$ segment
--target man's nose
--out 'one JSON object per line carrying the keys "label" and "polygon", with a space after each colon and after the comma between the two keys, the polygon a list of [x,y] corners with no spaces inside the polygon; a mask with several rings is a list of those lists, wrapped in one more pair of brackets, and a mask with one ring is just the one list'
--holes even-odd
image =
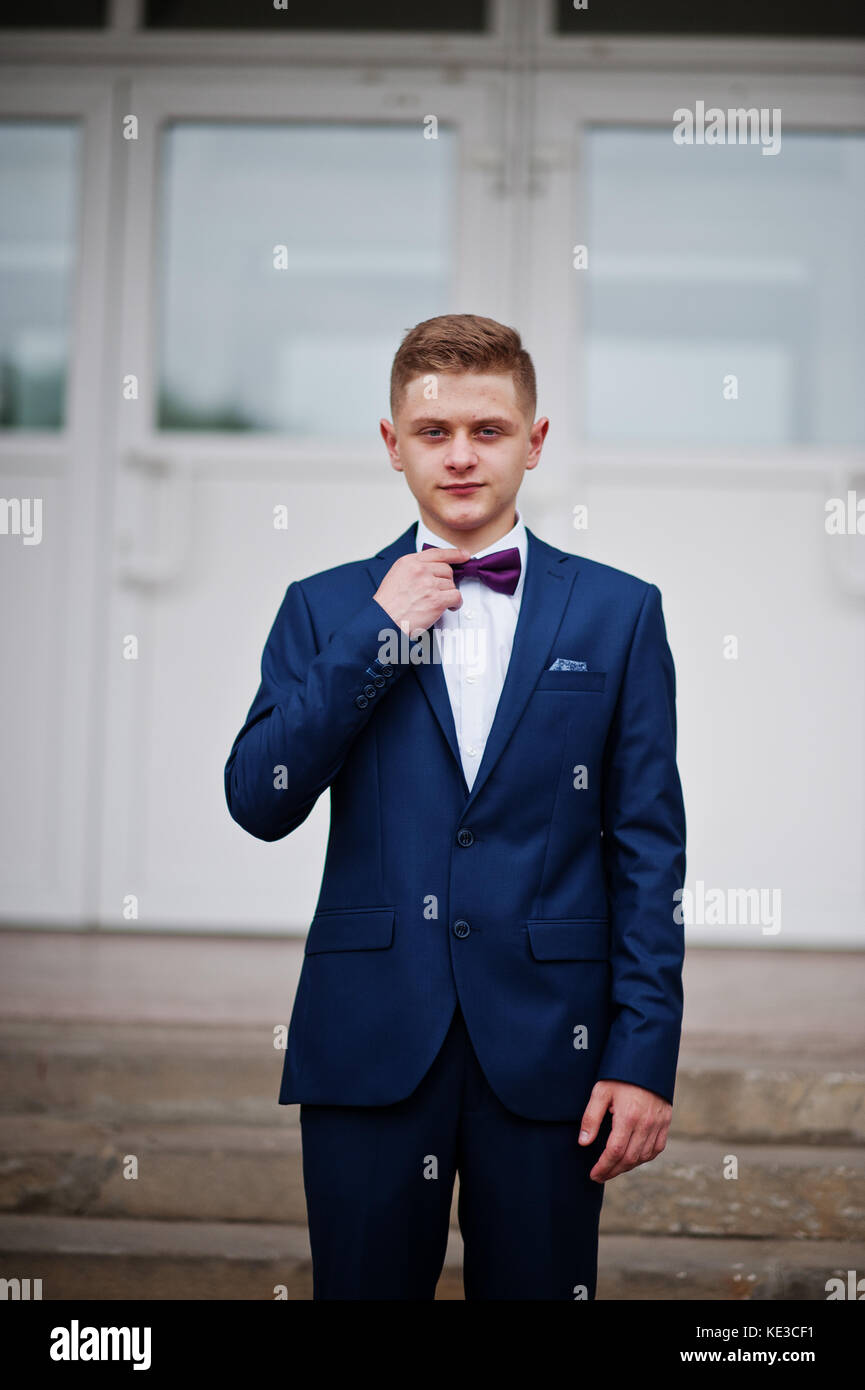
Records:
{"label": "man's nose", "polygon": [[466,468],[477,461],[477,453],[473,442],[468,432],[458,432],[453,437],[447,456],[447,463],[454,467]]}

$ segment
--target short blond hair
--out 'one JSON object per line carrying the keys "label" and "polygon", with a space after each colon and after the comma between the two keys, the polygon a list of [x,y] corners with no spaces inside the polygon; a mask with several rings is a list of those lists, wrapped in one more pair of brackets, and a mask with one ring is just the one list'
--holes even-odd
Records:
{"label": "short blond hair", "polygon": [[390,383],[390,405],[393,418],[402,400],[407,386],[416,376],[441,372],[495,372],[512,374],[517,397],[525,414],[533,420],[537,396],[535,371],[530,355],[523,347],[518,331],[490,318],[469,314],[448,314],[422,321],[406,334],[393,359]]}

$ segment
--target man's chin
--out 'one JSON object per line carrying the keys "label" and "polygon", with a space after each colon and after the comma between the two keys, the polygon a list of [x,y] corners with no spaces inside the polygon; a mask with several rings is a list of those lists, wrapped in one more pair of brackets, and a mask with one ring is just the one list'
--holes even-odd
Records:
{"label": "man's chin", "polygon": [[487,490],[483,488],[474,493],[461,495],[443,492],[437,501],[440,514],[452,524],[457,524],[461,521],[466,525],[477,527],[486,523],[494,513]]}

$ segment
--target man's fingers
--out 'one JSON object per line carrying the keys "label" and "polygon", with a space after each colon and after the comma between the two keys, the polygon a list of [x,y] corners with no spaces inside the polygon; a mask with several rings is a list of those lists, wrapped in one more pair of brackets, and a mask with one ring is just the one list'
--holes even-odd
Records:
{"label": "man's fingers", "polygon": [[609,1095],[603,1086],[596,1085],[593,1089],[589,1102],[585,1110],[580,1124],[579,1143],[585,1146],[594,1141],[601,1123],[609,1107]]}
{"label": "man's fingers", "polygon": [[613,1125],[603,1152],[590,1173],[590,1177],[597,1181],[604,1181],[624,1170],[623,1163],[630,1146],[634,1131],[633,1122],[614,1112]]}
{"label": "man's fingers", "polygon": [[[595,1181],[604,1182],[653,1159],[665,1148],[672,1117],[672,1105],[655,1093],[623,1082],[597,1082],[583,1117],[583,1128],[589,1128],[587,1121],[596,1121],[599,1101],[612,1110],[613,1122],[606,1146],[589,1175]],[[597,1131],[597,1122],[591,1125],[592,1138]]]}
{"label": "man's fingers", "polygon": [[428,568],[428,575],[422,576],[425,583],[429,574],[438,582],[440,588],[444,583],[448,586],[454,587],[455,583],[452,569],[450,565],[442,562],[434,565]]}
{"label": "man's fingers", "polygon": [[657,1135],[657,1126],[650,1125],[642,1134],[642,1139],[639,1147],[639,1151],[635,1167],[651,1160],[655,1155],[655,1143]]}
{"label": "man's fingers", "polygon": [[470,551],[456,547],[431,547],[425,551],[415,552],[399,557],[385,576],[373,597],[397,625],[412,641],[429,629],[446,609],[455,610],[462,606],[463,600],[455,582],[452,566],[470,558]]}
{"label": "man's fingers", "polygon": [[636,1121],[623,1121],[623,1127],[618,1136],[614,1127],[607,1145],[590,1175],[595,1180],[606,1181],[655,1158],[665,1147],[667,1124],[655,1125],[641,1119]]}
{"label": "man's fingers", "polygon": [[650,1162],[665,1148],[665,1124],[660,1122],[650,1130],[639,1162]]}
{"label": "man's fingers", "polygon": [[645,1121],[636,1124],[632,1132],[628,1146],[622,1160],[621,1171],[627,1171],[641,1164],[642,1160],[642,1154],[646,1146],[648,1136]]}
{"label": "man's fingers", "polygon": [[595,1181],[604,1182],[617,1175],[621,1170],[620,1166],[625,1148],[618,1144],[613,1144],[610,1138],[600,1158],[588,1175]]}
{"label": "man's fingers", "polygon": [[444,563],[449,564],[460,563],[470,558],[470,552],[459,548],[442,548],[433,547],[417,552],[412,558],[420,559],[425,563]]}

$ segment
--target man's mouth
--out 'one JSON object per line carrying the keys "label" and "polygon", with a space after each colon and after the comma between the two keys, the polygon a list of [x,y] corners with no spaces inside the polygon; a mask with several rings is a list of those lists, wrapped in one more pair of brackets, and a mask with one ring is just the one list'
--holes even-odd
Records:
{"label": "man's mouth", "polygon": [[443,489],[456,494],[469,493],[484,485],[479,483],[467,483],[469,484],[449,485],[445,485]]}

